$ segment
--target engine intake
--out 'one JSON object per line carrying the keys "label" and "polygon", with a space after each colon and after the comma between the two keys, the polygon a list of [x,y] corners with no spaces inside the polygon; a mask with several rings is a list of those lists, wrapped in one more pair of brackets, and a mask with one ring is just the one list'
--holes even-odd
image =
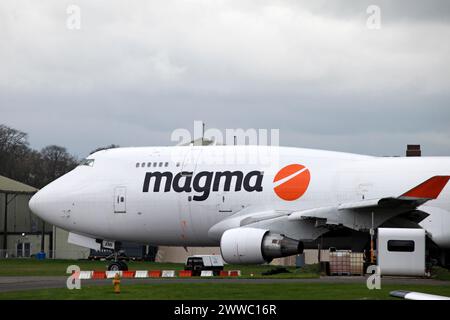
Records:
{"label": "engine intake", "polygon": [[228,263],[241,264],[258,264],[271,261],[275,258],[285,257],[303,252],[304,247],[302,242],[294,239],[289,238],[281,234],[273,233],[268,230],[253,228],[247,228],[236,228],[225,231],[222,236],[220,246],[223,259]]}

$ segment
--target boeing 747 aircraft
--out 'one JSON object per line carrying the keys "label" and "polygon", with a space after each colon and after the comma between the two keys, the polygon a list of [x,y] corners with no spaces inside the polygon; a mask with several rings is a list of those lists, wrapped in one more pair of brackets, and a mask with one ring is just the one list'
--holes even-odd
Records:
{"label": "boeing 747 aircraft", "polygon": [[[342,229],[368,233],[369,228],[390,225],[426,228],[428,236],[443,252],[450,248],[450,189],[447,185],[450,175],[450,157],[377,157],[326,151],[284,147],[262,146],[178,146],[174,147],[144,147],[111,149],[99,151],[85,158],[78,167],[51,183],[34,195],[29,204],[32,211],[46,221],[70,232],[69,241],[86,247],[117,249],[120,241],[131,241],[157,245],[182,246],[220,246],[223,259],[229,263],[248,263],[257,264],[302,252],[304,246],[331,231]],[[126,265],[116,261],[108,267],[113,270],[125,269]]]}

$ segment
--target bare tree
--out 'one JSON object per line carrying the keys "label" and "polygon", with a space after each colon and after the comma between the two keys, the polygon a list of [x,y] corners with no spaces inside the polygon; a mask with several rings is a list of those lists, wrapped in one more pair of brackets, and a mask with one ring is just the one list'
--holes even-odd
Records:
{"label": "bare tree", "polygon": [[28,146],[27,133],[14,129],[0,123],[0,153],[11,151],[19,147]]}
{"label": "bare tree", "polygon": [[5,125],[0,125],[0,174],[8,177],[39,188],[44,186],[74,168],[77,164],[77,159],[68,153],[64,147],[53,145],[45,147],[39,152],[30,148],[27,141],[28,135],[24,132],[9,127]]}
{"label": "bare tree", "polygon": [[4,125],[0,125],[0,174],[11,177],[16,176],[15,168],[17,167],[17,162],[20,162],[25,156],[29,150],[27,138],[27,134],[23,132],[9,127]]}
{"label": "bare tree", "polygon": [[45,177],[48,183],[54,180],[76,167],[78,162],[74,157],[67,152],[66,148],[59,146],[55,145],[51,145],[42,149],[41,152],[42,159],[45,165],[44,167],[45,171]]}

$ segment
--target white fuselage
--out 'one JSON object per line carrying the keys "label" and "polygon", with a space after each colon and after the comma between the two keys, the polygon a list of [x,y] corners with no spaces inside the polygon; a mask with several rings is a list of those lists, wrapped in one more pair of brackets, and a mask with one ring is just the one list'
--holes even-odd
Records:
{"label": "white fuselage", "polygon": [[[262,211],[273,210],[297,211],[337,205],[341,203],[388,197],[396,197],[434,175],[450,175],[450,157],[376,157],[334,152],[284,147],[256,146],[188,146],[184,147],[147,147],[110,149],[97,152],[88,157],[90,163],[81,165],[39,191],[30,202],[31,209],[46,221],[69,231],[102,239],[133,241],[158,245],[191,246],[217,246],[220,240],[207,234],[214,225],[243,210]],[[450,247],[450,187],[446,186],[438,198],[426,203],[433,213],[420,223],[433,237],[433,241],[444,247]],[[274,190],[274,178],[281,169],[292,164],[299,164],[309,169],[310,181],[305,193],[296,200],[283,200]],[[239,171],[245,180],[247,174],[254,172],[246,181],[239,181],[235,175],[227,189],[223,178],[214,189],[215,174]],[[156,176],[151,175],[157,172],[164,174],[160,181],[160,187],[155,189]],[[173,179],[181,172],[188,172],[179,177],[174,186]],[[209,179],[211,186],[205,189]],[[171,183],[166,182],[172,176]]]}

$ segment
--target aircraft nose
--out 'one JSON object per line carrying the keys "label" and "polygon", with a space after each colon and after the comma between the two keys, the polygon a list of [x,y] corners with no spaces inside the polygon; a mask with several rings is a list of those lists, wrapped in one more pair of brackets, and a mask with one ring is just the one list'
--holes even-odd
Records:
{"label": "aircraft nose", "polygon": [[57,217],[57,209],[58,207],[57,198],[53,192],[53,188],[45,187],[39,191],[30,199],[29,203],[29,207],[32,212],[40,218],[45,221],[49,223],[55,224]]}
{"label": "aircraft nose", "polygon": [[45,187],[39,190],[29,201],[29,208],[33,213],[43,220],[53,225],[62,226],[68,222],[70,217],[70,214],[73,210],[79,196],[79,190],[82,186],[77,179],[74,179],[74,174],[68,173],[45,186]]}
{"label": "aircraft nose", "polygon": [[29,202],[29,207],[32,212],[39,217],[44,220],[47,220],[48,216],[49,215],[45,213],[48,212],[48,208],[46,208],[45,201],[42,190],[37,192],[37,193],[33,195]]}

